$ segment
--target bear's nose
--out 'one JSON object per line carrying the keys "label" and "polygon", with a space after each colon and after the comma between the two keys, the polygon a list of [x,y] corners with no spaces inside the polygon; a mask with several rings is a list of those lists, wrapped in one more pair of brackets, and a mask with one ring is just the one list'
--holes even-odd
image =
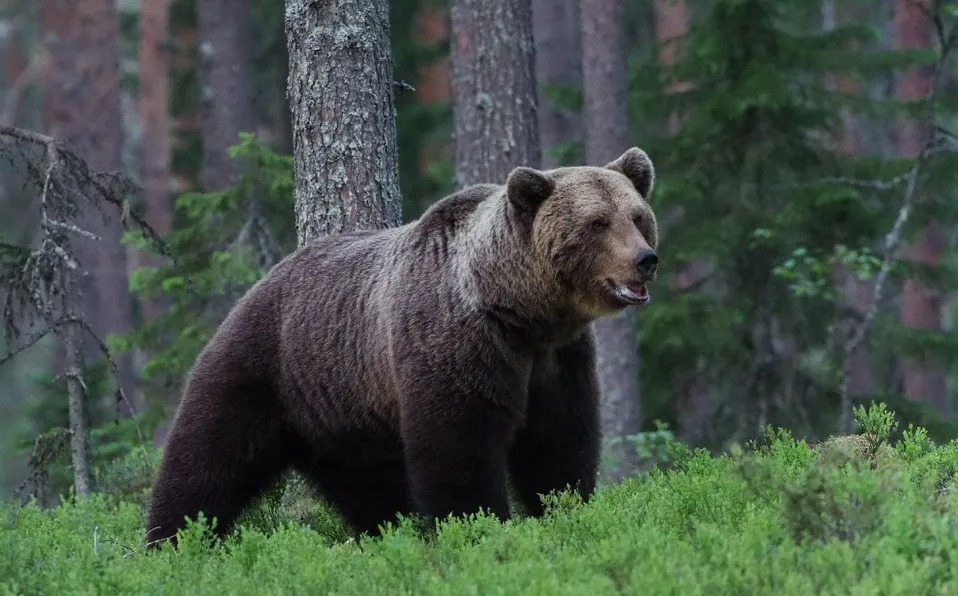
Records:
{"label": "bear's nose", "polygon": [[642,249],[637,253],[635,260],[635,266],[638,270],[638,271],[647,276],[651,276],[656,273],[658,264],[658,256],[652,249]]}

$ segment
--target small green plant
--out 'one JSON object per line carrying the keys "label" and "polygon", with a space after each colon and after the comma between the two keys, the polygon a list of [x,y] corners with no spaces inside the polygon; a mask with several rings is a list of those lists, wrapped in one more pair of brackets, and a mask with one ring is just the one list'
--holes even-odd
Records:
{"label": "small green plant", "polygon": [[876,455],[881,445],[887,442],[891,434],[897,427],[897,423],[894,413],[890,411],[884,403],[879,402],[867,407],[859,406],[854,412],[856,422],[868,441],[872,456]]}

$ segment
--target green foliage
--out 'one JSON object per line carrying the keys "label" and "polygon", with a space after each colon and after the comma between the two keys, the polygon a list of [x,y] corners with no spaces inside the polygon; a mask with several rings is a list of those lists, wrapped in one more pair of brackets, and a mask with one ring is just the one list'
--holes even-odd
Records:
{"label": "green foliage", "polygon": [[[183,194],[176,201],[177,226],[164,239],[179,262],[137,269],[130,277],[131,290],[138,298],[161,301],[169,307],[158,317],[149,321],[115,343],[123,350],[144,349],[152,356],[142,370],[145,381],[152,384],[152,395],[167,403],[202,348],[235,301],[275,263],[295,248],[292,159],[267,148],[251,134],[242,133],[239,144],[229,149],[230,158],[242,160],[243,167],[237,185],[220,192]],[[151,248],[142,238],[130,236],[128,240],[144,250]]]}
{"label": "green foliage", "polygon": [[[836,431],[839,375],[848,323],[861,317],[849,309],[846,275],[871,283],[879,269],[883,243],[897,216],[914,158],[891,159],[866,146],[860,154],[848,154],[837,147],[845,116],[856,118],[860,128],[876,135],[906,114],[924,115],[912,105],[877,93],[848,94],[836,90],[834,81],[843,78],[865,84],[935,60],[934,52],[887,50],[880,45],[883,35],[864,19],[823,33],[819,4],[792,0],[719,0],[701,4],[674,66],[661,65],[657,51],[635,57],[630,67],[630,106],[634,140],[653,156],[658,174],[653,203],[660,220],[663,263],[653,305],[642,312],[639,326],[644,408],[648,420],[663,419],[682,438],[695,430],[687,427],[685,410],[694,392],[704,393],[711,409],[701,443],[720,450],[771,422],[819,439]],[[895,365],[903,356],[946,364],[958,361],[958,341],[944,333],[903,328],[896,314],[883,310],[866,342],[875,379],[876,398],[898,391]],[[958,211],[951,200],[958,170],[954,154],[941,153],[930,162],[918,184],[922,202],[907,236],[927,221],[958,222]],[[928,286],[948,293],[958,280],[952,260],[925,270],[896,261],[891,270],[892,287],[906,275],[919,276]],[[942,102],[945,115],[955,111]]]}
{"label": "green foliage", "polygon": [[[299,523],[283,511],[284,488],[268,496],[272,518],[248,516],[234,534],[219,542],[203,518],[181,531],[179,550],[143,551],[143,510],[133,503],[100,495],[70,500],[51,510],[6,504],[0,514],[0,593],[233,593],[444,594],[461,593],[558,594],[611,593],[672,594],[953,593],[958,587],[958,535],[958,504],[953,491],[958,462],[958,444],[932,445],[913,427],[895,447],[881,440],[884,457],[877,460],[856,448],[856,437],[840,437],[814,448],[781,429],[768,429],[763,438],[729,456],[715,457],[702,450],[691,452],[667,470],[658,469],[599,491],[588,504],[567,492],[547,497],[547,515],[541,519],[521,518],[502,524],[486,514],[444,521],[427,532],[408,519],[391,524],[384,537],[352,539],[333,522]],[[889,428],[887,410],[872,408],[860,412],[863,421],[878,431]]]}

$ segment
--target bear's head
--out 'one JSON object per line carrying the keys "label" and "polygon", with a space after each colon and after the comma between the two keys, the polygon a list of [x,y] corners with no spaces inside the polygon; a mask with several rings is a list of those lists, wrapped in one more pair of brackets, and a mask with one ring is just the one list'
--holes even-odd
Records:
{"label": "bear's head", "polygon": [[516,212],[531,224],[531,238],[536,257],[571,297],[578,314],[591,318],[607,315],[630,305],[646,304],[651,299],[646,284],[656,279],[658,267],[656,219],[648,201],[654,182],[654,168],[646,152],[632,147],[617,159],[603,167],[568,167],[545,171],[521,167],[512,171],[506,185],[506,193]]}

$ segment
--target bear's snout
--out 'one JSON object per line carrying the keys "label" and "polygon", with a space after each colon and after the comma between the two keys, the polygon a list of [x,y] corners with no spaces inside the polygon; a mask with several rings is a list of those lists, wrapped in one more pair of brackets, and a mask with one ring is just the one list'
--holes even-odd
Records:
{"label": "bear's snout", "polygon": [[639,250],[634,259],[634,266],[638,272],[647,278],[651,278],[656,275],[658,266],[658,256],[654,250],[648,248],[644,248]]}

